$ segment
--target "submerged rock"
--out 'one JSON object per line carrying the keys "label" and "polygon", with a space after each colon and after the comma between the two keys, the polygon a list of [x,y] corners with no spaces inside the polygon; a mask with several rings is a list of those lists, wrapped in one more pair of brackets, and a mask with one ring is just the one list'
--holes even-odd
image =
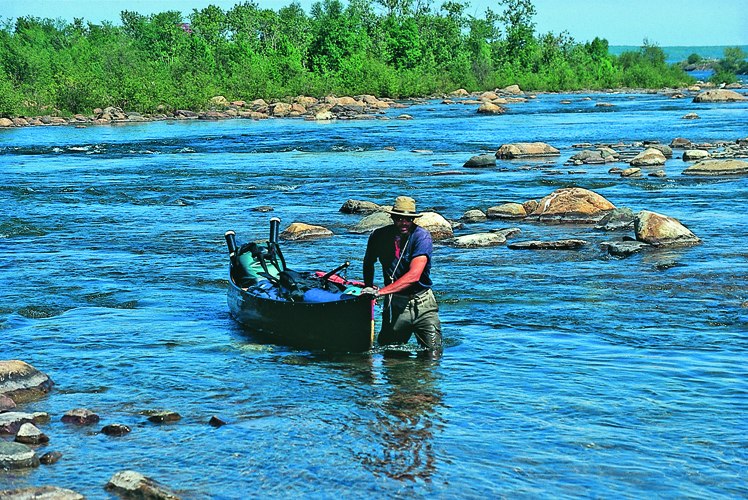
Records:
{"label": "submerged rock", "polygon": [[0,393],[11,399],[16,403],[21,402],[29,401],[49,393],[54,383],[48,376],[25,362],[17,360],[9,360],[5,361],[0,361]]}
{"label": "submerged rock", "polygon": [[634,223],[634,229],[637,240],[646,243],[656,246],[690,246],[700,244],[701,240],[685,227],[677,220],[670,217],[645,210],[637,214]]}
{"label": "submerged rock", "polygon": [[321,226],[317,226],[295,222],[281,232],[279,236],[282,240],[289,241],[302,241],[306,240],[334,236],[332,231]]}
{"label": "submerged rock", "polygon": [[519,250],[575,250],[585,246],[589,243],[585,240],[571,239],[566,240],[546,241],[526,241],[514,243],[507,245],[508,249]]}
{"label": "submerged rock", "polygon": [[179,421],[182,417],[178,413],[171,411],[166,410],[162,411],[147,411],[142,413],[147,416],[147,418],[150,422],[157,423],[169,423]]}
{"label": "submerged rock", "polygon": [[644,242],[629,240],[625,240],[621,241],[605,242],[601,246],[607,250],[609,254],[619,257],[626,257],[639,252],[646,248],[650,247],[652,246]]}
{"label": "submerged rock", "polygon": [[537,219],[541,222],[558,223],[597,223],[610,211],[616,208],[613,204],[597,193],[581,188],[561,188],[540,200],[536,209],[529,216]]}
{"label": "submerged rock", "polygon": [[31,487],[0,491],[0,500],[85,500],[84,496],[76,492],[71,490],[53,486],[44,486],[42,487]]}
{"label": "submerged rock", "polygon": [[152,479],[134,471],[122,471],[115,474],[105,486],[105,490],[115,494],[123,498],[137,500],[180,500],[180,498],[174,494],[168,489]]}

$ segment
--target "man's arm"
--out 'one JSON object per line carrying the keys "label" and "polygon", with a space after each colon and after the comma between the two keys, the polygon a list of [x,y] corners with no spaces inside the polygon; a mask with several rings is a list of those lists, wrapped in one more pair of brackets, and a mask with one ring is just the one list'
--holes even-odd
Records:
{"label": "man's arm", "polygon": [[[414,257],[407,272],[395,282],[379,290],[377,294],[378,296],[396,293],[406,289],[416,282],[418,282],[425,267],[428,262],[428,257],[424,255]],[[365,279],[366,284],[366,273],[364,273]]]}

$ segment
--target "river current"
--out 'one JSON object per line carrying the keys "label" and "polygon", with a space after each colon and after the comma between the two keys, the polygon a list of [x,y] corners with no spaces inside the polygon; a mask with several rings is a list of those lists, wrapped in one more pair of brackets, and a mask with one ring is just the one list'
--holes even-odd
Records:
{"label": "river current", "polygon": [[[299,120],[170,121],[77,128],[68,126],[0,130],[0,359],[20,359],[49,374],[56,384],[50,395],[18,409],[49,412],[53,422],[40,427],[51,439],[39,452],[62,451],[59,463],[23,472],[0,473],[0,489],[52,485],[73,489],[91,499],[112,498],[102,487],[119,470],[134,470],[158,480],[184,499],[301,498],[513,498],[692,498],[735,499],[748,497],[748,308],[748,253],[746,249],[748,182],[745,178],[698,179],[681,175],[686,165],[677,149],[665,166],[666,178],[623,179],[607,172],[611,165],[563,166],[579,142],[610,143],[686,138],[697,143],[748,137],[748,104],[699,104],[661,94],[614,94],[541,95],[501,116],[478,116],[475,107],[434,101],[385,113],[392,118],[407,112],[414,120],[312,122]],[[456,235],[519,226],[519,240],[581,238],[591,243],[579,251],[512,251],[503,246],[467,250],[436,243],[433,274],[446,345],[441,359],[427,360],[408,352],[347,354],[302,351],[264,343],[232,321],[226,303],[228,263],[223,233],[233,228],[241,241],[266,238],[270,217],[325,226],[336,233],[332,238],[283,245],[291,267],[330,269],[347,260],[352,263],[348,278],[360,278],[366,236],[347,233],[362,217],[337,211],[348,198],[391,204],[397,195],[412,195],[419,207],[457,220],[466,210],[543,197],[570,185],[594,190],[619,207],[650,210],[676,218],[704,241],[700,246],[641,253],[624,259],[607,256],[599,244],[621,236],[585,227],[491,220],[457,229]],[[558,160],[498,161],[497,168],[465,169],[461,165],[473,155],[496,150],[502,143],[544,141],[562,151]],[[83,406],[98,413],[102,422],[92,427],[71,427],[59,422],[65,411]],[[150,424],[141,413],[153,409],[177,411],[183,419],[173,424]],[[98,432],[111,422],[129,425],[133,432],[120,438]],[[213,414],[229,423],[217,429],[207,424]],[[270,214],[251,210],[261,205],[275,208]],[[449,169],[465,175],[428,175]],[[692,111],[701,119],[680,119]]]}

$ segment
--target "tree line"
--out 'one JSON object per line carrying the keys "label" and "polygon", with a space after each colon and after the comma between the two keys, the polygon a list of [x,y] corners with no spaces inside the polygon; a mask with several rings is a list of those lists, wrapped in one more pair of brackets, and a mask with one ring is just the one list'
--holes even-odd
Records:
{"label": "tree line", "polygon": [[177,10],[148,15],[123,10],[119,26],[107,21],[97,25],[76,17],[72,23],[28,16],[0,21],[0,115],[8,117],[56,112],[89,114],[96,107],[118,106],[129,112],[154,113],[158,110],[203,109],[211,97],[224,94],[229,100],[280,99],[298,95],[312,96],[373,94],[379,97],[401,98],[431,95],[462,88],[475,92],[515,84],[532,91],[566,91],[584,89],[677,87],[694,82],[679,66],[667,64],[662,48],[645,40],[641,49],[611,56],[606,39],[577,42],[567,34],[537,33],[533,19],[536,12],[531,0],[499,0],[500,13],[487,8],[483,16],[470,15],[468,2],[445,0],[438,9],[426,0],[324,0],[320,0],[307,13],[295,2],[274,12],[248,0],[226,11],[212,5],[185,16]]}

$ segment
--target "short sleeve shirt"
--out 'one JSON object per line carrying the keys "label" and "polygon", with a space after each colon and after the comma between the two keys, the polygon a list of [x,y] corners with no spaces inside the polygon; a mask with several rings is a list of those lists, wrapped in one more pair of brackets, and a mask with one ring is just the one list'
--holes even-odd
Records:
{"label": "short sleeve shirt", "polygon": [[414,283],[411,287],[400,293],[417,293],[431,287],[432,283],[430,276],[433,246],[431,235],[428,231],[418,225],[412,230],[409,237],[401,237],[399,245],[396,245],[397,229],[393,224],[374,230],[369,239],[364,261],[379,260],[383,270],[385,285],[389,285],[407,273],[414,258],[420,256],[427,256],[427,262],[418,282]]}

